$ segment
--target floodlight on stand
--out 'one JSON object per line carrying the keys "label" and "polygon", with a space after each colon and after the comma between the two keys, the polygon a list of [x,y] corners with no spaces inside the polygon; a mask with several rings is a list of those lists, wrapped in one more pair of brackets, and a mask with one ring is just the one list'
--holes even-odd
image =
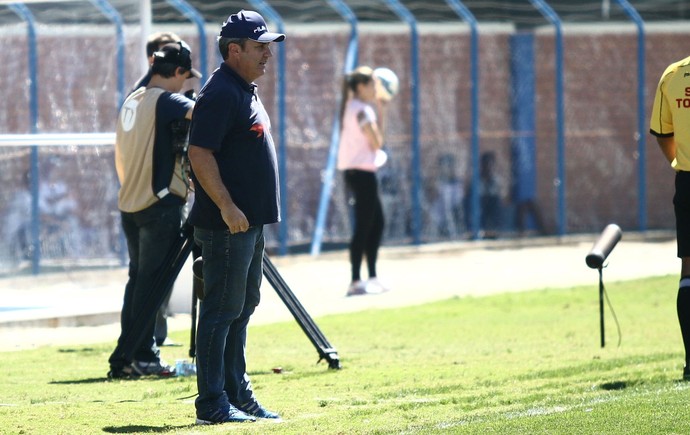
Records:
{"label": "floodlight on stand", "polygon": [[[622,236],[621,228],[615,224],[607,225],[598,239],[595,243],[586,257],[586,264],[591,268],[599,270],[599,301],[600,325],[601,347],[605,346],[604,308],[604,296],[605,294],[603,280],[603,271],[604,263]],[[620,338],[620,328],[619,330],[619,340]]]}
{"label": "floodlight on stand", "polygon": [[622,235],[620,227],[615,224],[610,224],[606,226],[598,240],[594,244],[586,258],[586,264],[591,268],[601,269],[605,260],[620,240]]}

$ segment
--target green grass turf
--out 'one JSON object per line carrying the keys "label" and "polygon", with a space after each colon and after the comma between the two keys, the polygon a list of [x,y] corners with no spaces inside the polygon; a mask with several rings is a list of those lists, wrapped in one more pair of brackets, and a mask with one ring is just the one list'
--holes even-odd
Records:
{"label": "green grass turf", "polygon": [[[598,286],[538,290],[481,297],[462,297],[419,306],[326,316],[315,320],[338,351],[343,369],[330,371],[325,363],[316,365],[317,353],[295,322],[250,327],[247,349],[250,373],[258,399],[268,408],[282,413],[285,422],[278,424],[265,422],[204,427],[194,426],[195,377],[129,381],[106,381],[107,359],[114,344],[49,347],[29,351],[0,353],[0,433],[28,434],[160,433],[181,434],[209,433],[288,434],[413,434],[471,433],[482,434],[690,434],[690,383],[682,382],[683,352],[675,308],[677,277],[671,276],[607,284],[607,291],[619,322],[622,335],[620,346],[614,317],[606,306],[606,347],[600,348]],[[163,357],[170,362],[186,356],[187,347],[163,348]],[[178,342],[188,341],[188,331],[179,331],[171,337]],[[284,368],[281,374],[272,373],[275,366]]]}

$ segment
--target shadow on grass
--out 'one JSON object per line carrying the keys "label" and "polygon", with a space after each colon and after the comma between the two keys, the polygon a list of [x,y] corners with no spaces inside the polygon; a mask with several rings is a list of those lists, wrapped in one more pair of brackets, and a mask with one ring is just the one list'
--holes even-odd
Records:
{"label": "shadow on grass", "polygon": [[627,388],[628,386],[628,382],[624,381],[616,381],[612,382],[609,382],[601,384],[600,386],[603,390],[612,391],[619,390],[623,390]]}
{"label": "shadow on grass", "polygon": [[126,426],[108,426],[103,428],[103,432],[107,433],[122,434],[149,433],[164,433],[168,432],[172,430],[178,430],[192,427],[195,425],[171,426],[156,426],[134,425],[130,425]]}
{"label": "shadow on grass", "polygon": [[133,378],[111,379],[107,377],[90,378],[73,380],[51,381],[47,384],[56,385],[75,385],[84,384],[107,383],[133,382],[150,381],[162,381],[171,379],[174,377],[163,377],[147,376],[149,377]]}
{"label": "shadow on grass", "polygon": [[92,353],[98,351],[94,348],[87,347],[85,348],[78,349],[70,348],[61,348],[56,351],[59,353]]}
{"label": "shadow on grass", "polygon": [[280,376],[289,375],[291,380],[298,380],[316,378],[320,378],[326,376],[331,376],[344,372],[341,370],[329,369],[328,365],[323,367],[325,367],[323,371],[306,371],[302,372],[298,370],[292,370],[284,368],[283,367],[282,372],[278,373],[271,371],[257,371],[256,374],[260,374],[270,376]]}
{"label": "shadow on grass", "polygon": [[74,380],[52,381],[47,384],[53,385],[70,385],[87,384],[102,383],[110,381],[107,377],[100,377],[98,378],[91,378]]}
{"label": "shadow on grass", "polygon": [[[628,357],[620,358],[614,358],[607,360],[594,359],[594,360],[569,366],[543,370],[534,370],[517,376],[517,380],[545,379],[549,379],[569,377],[580,377],[594,369],[599,370],[611,370],[628,366],[632,363],[654,363],[672,361],[678,358],[678,354],[674,353],[656,353],[647,355],[632,355]],[[628,387],[632,385],[628,383]]]}

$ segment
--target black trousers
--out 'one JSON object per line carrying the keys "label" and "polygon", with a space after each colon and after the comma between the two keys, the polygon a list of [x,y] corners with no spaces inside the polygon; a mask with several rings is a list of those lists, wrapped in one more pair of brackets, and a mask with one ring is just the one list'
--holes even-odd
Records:
{"label": "black trousers", "polygon": [[384,226],[384,215],[378,192],[378,181],[375,172],[357,170],[345,170],[344,176],[347,189],[354,199],[354,229],[349,248],[352,278],[353,282],[361,279],[360,272],[363,256],[366,255],[369,278],[376,277],[376,263],[379,248],[381,244]]}
{"label": "black trousers", "polygon": [[[157,311],[141,312],[147,305],[153,285],[164,267],[166,256],[179,235],[182,216],[182,206],[164,204],[160,202],[144,210],[134,213],[121,212],[122,224],[127,242],[129,257],[129,278],[125,288],[121,319],[121,333],[118,339],[118,346],[124,345],[123,338],[129,334],[137,314],[154,320]],[[154,340],[154,322],[152,321],[149,328],[141,333],[145,338],[137,349],[120,349],[123,351],[132,352],[134,360],[152,362],[158,361],[160,352]],[[113,353],[109,360],[111,368],[121,368],[132,361],[123,361],[120,354]]]}

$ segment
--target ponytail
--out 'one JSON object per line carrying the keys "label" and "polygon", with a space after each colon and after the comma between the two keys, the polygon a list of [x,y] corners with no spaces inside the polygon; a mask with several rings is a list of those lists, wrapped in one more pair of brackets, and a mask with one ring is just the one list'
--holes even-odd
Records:
{"label": "ponytail", "polygon": [[357,87],[361,82],[365,84],[374,79],[372,67],[364,66],[359,66],[351,72],[345,75],[342,85],[342,91],[340,109],[339,113],[340,125],[342,131],[345,108],[350,97],[350,93],[355,96]]}
{"label": "ponytail", "polygon": [[341,88],[341,97],[339,113],[340,129],[342,130],[343,126],[343,122],[345,110],[349,96],[350,85],[349,74],[344,77]]}

